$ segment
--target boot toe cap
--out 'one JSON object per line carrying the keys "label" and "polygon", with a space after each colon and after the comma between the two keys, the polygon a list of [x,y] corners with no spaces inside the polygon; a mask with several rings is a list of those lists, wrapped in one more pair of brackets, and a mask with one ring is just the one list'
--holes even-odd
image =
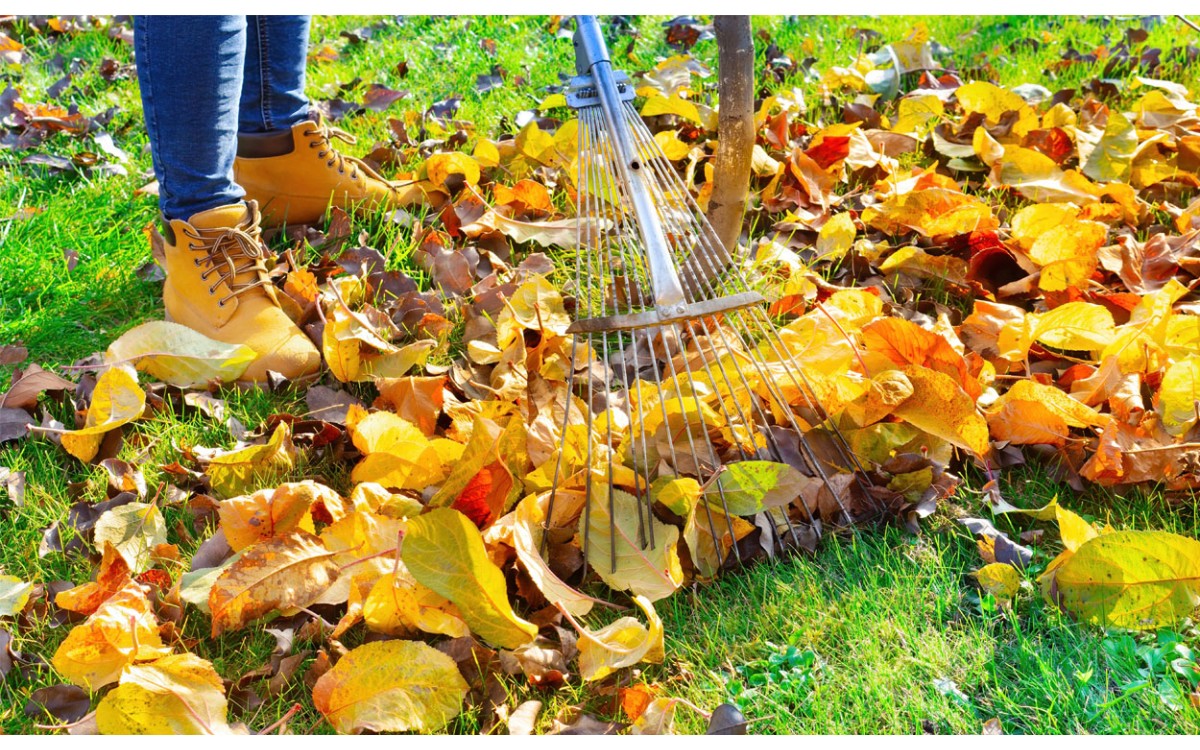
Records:
{"label": "boot toe cap", "polygon": [[279,309],[269,309],[256,317],[256,331],[243,342],[260,354],[241,377],[241,381],[260,383],[268,380],[267,371],[273,371],[290,380],[304,380],[320,372],[321,355],[306,335]]}

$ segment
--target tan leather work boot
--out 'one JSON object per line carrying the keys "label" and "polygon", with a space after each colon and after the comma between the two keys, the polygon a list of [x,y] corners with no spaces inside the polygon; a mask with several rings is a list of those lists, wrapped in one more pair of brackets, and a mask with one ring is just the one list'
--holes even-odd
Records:
{"label": "tan leather work boot", "polygon": [[167,319],[186,326],[210,338],[227,343],[247,345],[259,354],[238,382],[260,383],[266,381],[268,369],[294,381],[306,381],[319,372],[321,356],[309,339],[283,311],[264,264],[266,249],[260,239],[258,207],[252,202],[222,206],[195,214],[187,222],[172,219],[163,234],[166,278],[163,293]]}
{"label": "tan leather work boot", "polygon": [[265,226],[314,223],[321,220],[330,204],[348,211],[386,210],[430,202],[420,183],[390,182],[360,159],[340,154],[330,142],[333,137],[351,144],[357,139],[342,130],[306,120],[283,133],[239,135],[238,155],[234,165],[234,180],[246,190],[246,199],[257,201],[262,209]]}

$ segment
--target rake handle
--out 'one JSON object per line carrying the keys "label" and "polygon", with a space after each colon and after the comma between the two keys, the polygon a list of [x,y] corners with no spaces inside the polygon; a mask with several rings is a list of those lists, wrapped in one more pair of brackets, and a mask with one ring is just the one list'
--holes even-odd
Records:
{"label": "rake handle", "polygon": [[574,37],[577,72],[581,75],[590,75],[595,83],[607,128],[614,140],[618,157],[617,162],[622,182],[627,189],[637,221],[639,233],[646,250],[648,270],[656,307],[665,315],[680,315],[686,308],[686,298],[672,259],[672,253],[648,184],[649,176],[634,143],[632,132],[625,120],[621,100],[613,74],[611,60],[596,16],[576,16],[577,29]]}

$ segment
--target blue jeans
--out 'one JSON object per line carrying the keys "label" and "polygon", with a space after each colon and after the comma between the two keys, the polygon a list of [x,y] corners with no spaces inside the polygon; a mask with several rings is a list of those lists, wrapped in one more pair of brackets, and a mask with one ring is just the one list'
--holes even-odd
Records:
{"label": "blue jeans", "polygon": [[240,201],[245,193],[232,179],[238,133],[260,133],[284,130],[309,118],[309,103],[304,93],[309,26],[308,16],[137,16],[134,21],[136,64],[155,174],[159,182],[160,207],[165,218],[187,220],[195,213]]}

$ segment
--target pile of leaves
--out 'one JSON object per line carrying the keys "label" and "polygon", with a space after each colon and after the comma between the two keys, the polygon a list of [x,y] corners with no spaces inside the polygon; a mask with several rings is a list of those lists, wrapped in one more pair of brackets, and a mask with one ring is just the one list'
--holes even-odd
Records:
{"label": "pile of leaves", "polygon": [[[476,138],[467,153],[448,122],[414,112],[392,122],[393,142],[372,152],[385,164],[417,159],[433,210],[386,217],[405,228],[428,283],[387,267],[393,249],[354,244],[348,217],[335,210],[329,226],[294,228],[271,274],[290,313],[325,355],[326,378],[307,392],[308,414],[277,414],[252,430],[226,417],[218,384],[236,381],[255,355],[164,322],[144,324],[119,337],[76,383],[34,366],[18,372],[0,402],[0,441],[40,437],[109,474],[107,500],[79,503],[45,532],[41,554],[86,554],[98,561],[93,581],[65,584],[0,578],[0,618],[56,617],[74,626],[48,662],[72,686],[34,699],[76,732],[248,732],[230,715],[251,709],[303,674],[313,705],[337,731],[437,731],[468,707],[489,727],[530,732],[538,705],[507,706],[499,675],[519,675],[544,690],[578,679],[620,693],[634,732],[669,732],[679,699],[628,681],[632,667],[665,660],[663,623],[654,605],[690,583],[712,579],[735,546],[749,556],[774,553],[765,512],[778,509],[798,522],[835,521],[834,507],[851,508],[851,520],[917,522],[958,487],[954,473],[969,465],[990,476],[983,498],[992,511],[1058,522],[1065,550],[1040,578],[1046,596],[1083,620],[1138,630],[1171,624],[1191,614],[1200,595],[1200,542],[1166,533],[1099,529],[1054,502],[1037,510],[1014,509],[1000,494],[994,473],[1028,460],[1043,461],[1073,486],[1160,483],[1187,492],[1200,481],[1200,309],[1195,296],[1200,207],[1200,113],[1182,85],[1136,76],[1126,92],[1015,90],[930,69],[938,48],[919,27],[905,40],[820,74],[823,102],[811,112],[799,91],[760,99],[748,225],[772,230],[746,239],[739,261],[765,296],[801,381],[789,401],[814,446],[838,434],[888,503],[872,514],[850,468],[829,460],[830,484],[821,487],[799,462],[744,461],[727,464],[716,480],[737,499],[732,518],[719,513],[694,459],[656,467],[658,479],[586,430],[588,409],[626,438],[639,428],[671,441],[699,415],[682,408],[669,419],[644,380],[623,392],[599,356],[572,357],[573,287],[550,256],[570,257],[582,217],[574,215],[578,124],[537,113],[508,138]],[[681,53],[640,76],[639,106],[662,149],[702,205],[710,196],[716,119],[701,63]],[[116,459],[127,427],[160,411],[198,410],[230,428],[233,449],[177,444],[177,461],[160,467],[172,483],[149,490],[137,462]],[[245,675],[220,675],[185,633],[191,617],[204,617],[212,637],[267,626],[279,643],[270,663]],[[987,564],[975,575],[982,589],[1007,602],[1019,590],[1029,551],[984,519],[966,518]],[[58,424],[38,401],[44,392],[74,401],[76,424]],[[561,717],[562,731],[620,730],[588,716]],[[688,18],[667,28],[681,46],[704,33]],[[588,403],[568,385],[597,380],[603,401]],[[35,668],[41,657],[4,651],[6,668]],[[168,527],[166,507],[187,509],[193,523]],[[654,516],[643,519],[635,496],[650,492]],[[723,394],[696,388],[714,414]],[[10,498],[20,495],[21,476],[5,471]],[[553,93],[538,109],[558,113],[565,100]],[[330,479],[309,469],[332,466],[349,473]],[[769,78],[787,60],[769,54]],[[645,522],[657,543],[643,544]]]}

